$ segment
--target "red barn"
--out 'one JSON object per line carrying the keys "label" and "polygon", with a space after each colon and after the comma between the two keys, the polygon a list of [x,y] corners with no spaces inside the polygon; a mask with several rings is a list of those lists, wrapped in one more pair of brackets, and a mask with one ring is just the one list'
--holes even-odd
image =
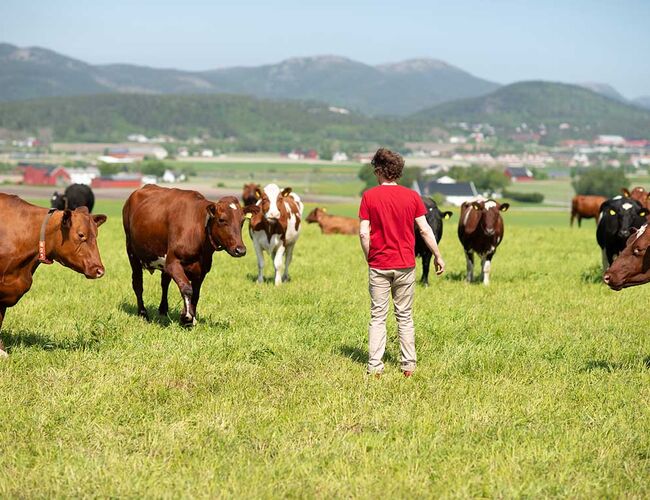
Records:
{"label": "red barn", "polygon": [[508,177],[514,182],[530,181],[534,180],[533,174],[528,168],[522,167],[508,167],[504,170],[504,174]]}
{"label": "red barn", "polygon": [[64,167],[48,165],[20,165],[23,172],[23,184],[30,185],[40,185],[63,186],[70,184],[72,178]]}

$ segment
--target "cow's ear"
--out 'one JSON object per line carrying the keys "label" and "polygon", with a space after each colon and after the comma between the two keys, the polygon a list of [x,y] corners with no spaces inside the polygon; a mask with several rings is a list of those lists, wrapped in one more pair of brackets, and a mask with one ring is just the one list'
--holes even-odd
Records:
{"label": "cow's ear", "polygon": [[214,203],[210,203],[206,208],[209,217],[215,217],[217,212],[217,205]]}
{"label": "cow's ear", "polygon": [[321,210],[325,213],[329,212],[328,211],[327,208],[323,207]]}
{"label": "cow's ear", "polygon": [[255,195],[258,200],[262,198],[263,193],[260,187],[258,185],[255,189]]}
{"label": "cow's ear", "polygon": [[475,210],[480,210],[480,208],[481,208],[479,203],[477,202],[472,202],[471,205]]}
{"label": "cow's ear", "polygon": [[72,224],[72,211],[68,209],[65,209],[62,218],[61,222],[61,226],[65,228],[70,228]]}
{"label": "cow's ear", "polygon": [[292,188],[290,187],[285,187],[281,193],[281,194],[283,197],[287,197],[292,191]]}
{"label": "cow's ear", "polygon": [[89,211],[87,206],[81,206],[79,207],[78,207],[74,210],[79,212],[81,213],[88,214],[89,214]]}
{"label": "cow's ear", "polygon": [[102,214],[99,214],[91,216],[98,227],[102,225],[107,220],[107,216]]}
{"label": "cow's ear", "polygon": [[245,206],[243,209],[243,213],[248,217],[246,218],[250,218],[250,216],[257,214],[261,212],[261,207],[257,205],[248,205],[250,206]]}
{"label": "cow's ear", "polygon": [[500,206],[499,210],[503,212],[507,211],[509,208],[509,203],[504,203]]}
{"label": "cow's ear", "polygon": [[630,197],[630,193],[628,189],[626,188],[621,188],[621,192],[624,197]]}
{"label": "cow's ear", "polygon": [[451,218],[453,214],[451,211],[447,211],[443,212],[443,219],[445,219],[446,220]]}

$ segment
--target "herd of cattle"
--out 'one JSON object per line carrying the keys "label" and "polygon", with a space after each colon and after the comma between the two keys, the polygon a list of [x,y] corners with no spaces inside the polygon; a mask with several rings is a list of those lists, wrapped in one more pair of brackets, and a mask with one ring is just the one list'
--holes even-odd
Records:
{"label": "herd of cattle", "polygon": [[[198,192],[147,185],[133,192],[123,206],[123,224],[128,258],[132,269],[132,283],[139,315],[149,318],[143,300],[143,270],[161,270],[161,300],[158,310],[163,315],[168,313],[168,288],[173,279],[183,297],[183,308],[180,319],[182,325],[190,326],[196,323],[196,313],[202,282],[212,266],[213,252],[224,250],[232,257],[242,257],[247,253],[241,233],[245,219],[249,218],[249,231],[258,260],[258,283],[264,280],[264,252],[269,253],[273,264],[275,286],[289,280],[289,268],[301,228],[304,206],[299,196],[289,187],[282,189],[274,183],[264,187],[247,183],[242,194],[243,208],[237,198],[230,196],[211,202]],[[97,245],[98,227],[106,221],[106,216],[91,214],[95,200],[92,191],[85,186],[73,185],[62,195],[55,193],[49,210],[31,204],[14,195],[0,194],[0,209],[4,215],[0,223],[0,328],[8,307],[14,306],[31,287],[34,272],[40,264],[50,264],[55,261],[91,279],[102,277],[105,272]],[[639,187],[611,199],[586,196],[576,196],[572,202],[571,226],[575,218],[597,218],[597,242],[603,252],[604,281],[614,290],[650,282],[650,231],[646,231],[650,210],[650,193]],[[481,259],[482,283],[489,284],[491,261],[505,233],[502,215],[510,206],[491,199],[478,199],[461,205],[458,235],[466,256],[468,282],[473,281],[475,252]],[[316,208],[306,217],[307,223],[318,223],[323,234],[358,234],[359,219],[328,214],[326,208]],[[443,220],[451,218],[452,212],[442,212],[432,199],[422,198],[427,210],[426,218],[438,242],[443,236]],[[415,253],[422,258],[422,283],[427,285],[432,254],[416,230]],[[0,356],[6,356],[1,339]]]}

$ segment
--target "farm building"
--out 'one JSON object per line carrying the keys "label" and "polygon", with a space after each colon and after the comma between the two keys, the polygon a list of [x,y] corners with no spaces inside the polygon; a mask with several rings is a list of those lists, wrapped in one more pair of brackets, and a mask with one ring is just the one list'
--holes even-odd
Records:
{"label": "farm building", "polygon": [[99,177],[92,180],[91,188],[137,188],[141,186],[142,182],[142,178],[141,174],[120,173],[110,176]]}
{"label": "farm building", "polygon": [[421,196],[430,196],[435,194],[439,194],[445,197],[447,202],[456,206],[460,206],[463,202],[470,201],[479,195],[473,182],[465,182],[443,183],[435,181],[429,182],[416,182],[413,187]]}
{"label": "farm building", "polygon": [[71,183],[71,179],[70,175],[64,167],[53,165],[20,163],[19,167],[23,175],[22,183],[28,185],[42,185],[63,186]]}
{"label": "farm building", "polygon": [[534,180],[533,174],[531,170],[525,167],[508,167],[504,170],[504,174],[508,177],[514,182],[522,182],[530,181]]}

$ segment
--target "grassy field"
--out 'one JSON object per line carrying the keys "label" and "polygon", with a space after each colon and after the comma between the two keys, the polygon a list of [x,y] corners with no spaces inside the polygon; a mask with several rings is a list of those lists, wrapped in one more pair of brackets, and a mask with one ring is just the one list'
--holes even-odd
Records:
{"label": "grassy field", "polygon": [[[445,276],[416,291],[415,321],[419,364],[413,379],[400,376],[394,321],[390,318],[386,374],[379,380],[365,376],[368,301],[366,270],[356,237],[322,236],[316,226],[307,225],[296,247],[291,282],[279,288],[255,284],[256,266],[253,249],[241,260],[219,253],[203,287],[197,328],[187,331],[177,325],[181,299],[172,284],[170,318],[158,318],[159,276],[145,273],[145,300],[154,319],[150,324],[137,317],[117,203],[99,202],[96,211],[108,213],[110,219],[100,230],[100,246],[107,273],[102,280],[91,282],[58,265],[38,269],[32,291],[7,314],[2,334],[11,356],[0,364],[0,414],[4,416],[0,436],[0,497],[333,497],[538,497],[647,497],[650,478],[650,342],[645,323],[650,286],[613,293],[600,283],[599,256],[592,223],[570,230],[565,212],[506,212],[505,240],[494,258],[491,288],[463,283],[465,262],[455,232],[457,212],[447,227],[441,246],[449,268]],[[331,211],[354,212],[350,207],[330,207]]]}

